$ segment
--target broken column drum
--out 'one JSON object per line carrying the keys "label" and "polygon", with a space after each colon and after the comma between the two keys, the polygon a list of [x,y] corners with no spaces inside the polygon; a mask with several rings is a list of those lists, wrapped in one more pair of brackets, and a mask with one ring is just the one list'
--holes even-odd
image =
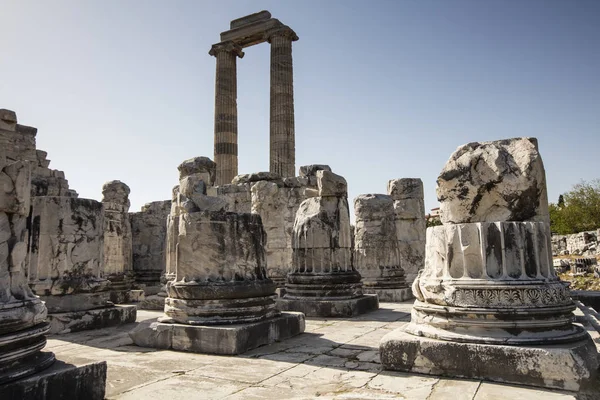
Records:
{"label": "broken column drum", "polygon": [[364,293],[378,294],[379,301],[404,301],[412,296],[404,277],[404,272],[400,265],[396,235],[396,231],[394,207],[394,202],[390,196],[381,194],[368,194],[358,196],[354,201],[354,208],[356,219],[354,234],[355,239],[354,252],[354,265],[362,277]]}
{"label": "broken column drum", "polygon": [[295,176],[295,144],[293,86],[292,42],[299,39],[292,29],[272,17],[268,11],[262,11],[251,15],[231,21],[230,30],[221,33],[219,43],[213,45],[209,53],[217,58],[215,101],[215,140],[214,155],[217,166],[217,185],[229,184],[238,173],[237,81],[236,58],[244,55],[241,49],[268,41],[271,45],[270,98],[270,172],[278,174],[283,178]]}
{"label": "broken column drum", "polygon": [[347,185],[344,178],[329,171],[317,171],[316,175],[319,189],[319,196],[305,200],[300,206],[296,215],[293,231],[293,267],[286,279],[286,294],[277,301],[280,309],[302,311],[308,316],[333,317],[352,316],[378,308],[377,295],[363,295],[360,273],[353,266],[352,257],[351,234],[347,196]]}
{"label": "broken column drum", "polygon": [[[7,164],[4,152],[0,148],[0,182],[3,189],[0,194],[0,385],[33,374],[50,366],[55,360],[53,353],[41,351],[46,344],[45,334],[49,332],[51,326],[46,322],[47,310],[42,301],[32,293],[27,283],[25,265],[27,253],[28,234],[26,221],[30,206],[30,184],[31,166],[29,162],[20,161]],[[5,114],[0,117],[8,118]]]}
{"label": "broken column drum", "polygon": [[130,205],[129,197],[130,189],[127,185],[120,181],[111,181],[104,184],[102,190],[103,197],[102,202],[104,214],[103,271],[106,278],[110,280],[112,290],[126,290],[131,288],[133,284],[132,243],[132,234],[131,225],[128,212]]}
{"label": "broken column drum", "polygon": [[[175,276],[166,284],[167,296],[164,304],[164,316],[150,326],[142,326],[131,333],[134,343],[144,346],[217,354],[238,354],[255,347],[298,334],[304,330],[304,319],[300,313],[281,313],[275,306],[275,284],[267,277],[264,245],[266,237],[259,214],[227,212],[228,203],[223,199],[206,195],[205,177],[200,173],[192,173],[180,167],[181,177],[173,210],[168,223],[178,222],[176,230],[170,224],[167,260],[169,260],[168,272]],[[156,336],[156,332],[166,332],[161,339]]]}
{"label": "broken column drum", "polygon": [[102,266],[103,262],[104,215],[102,203],[89,199],[66,197],[34,197],[32,202],[31,221],[31,235],[29,253],[29,280],[32,290],[44,300],[48,309],[52,333],[65,333],[88,329],[93,329],[135,321],[136,311],[135,306],[114,306],[109,300],[111,294],[110,281],[105,278]]}
{"label": "broken column drum", "polygon": [[536,139],[520,138],[492,142],[472,143],[459,147],[451,157],[438,179],[437,191],[443,225],[428,228],[425,266],[413,284],[413,291],[416,298],[410,322],[405,328],[386,335],[380,345],[382,363],[386,369],[494,380],[573,390],[578,390],[592,382],[598,363],[596,349],[588,334],[580,326],[572,324],[575,306],[569,295],[567,285],[556,277],[552,263],[545,174]]}

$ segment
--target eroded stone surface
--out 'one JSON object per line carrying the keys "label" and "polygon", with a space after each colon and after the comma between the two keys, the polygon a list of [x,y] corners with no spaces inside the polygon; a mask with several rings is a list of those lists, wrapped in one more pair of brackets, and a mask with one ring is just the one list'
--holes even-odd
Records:
{"label": "eroded stone surface", "polygon": [[461,146],[453,153],[440,174],[438,180],[437,195],[440,202],[440,216],[443,223],[493,222],[498,221],[540,221],[549,222],[545,171],[538,147],[537,138],[516,138],[489,142],[474,142]]}
{"label": "eroded stone surface", "polygon": [[423,189],[423,184],[421,179],[415,178],[401,178],[388,181],[388,193],[394,201],[394,207],[396,234],[400,263],[405,273],[406,281],[410,283],[415,279],[419,270],[423,269],[425,257],[425,234],[426,224],[424,208]]}
{"label": "eroded stone surface", "polygon": [[[356,219],[356,223],[354,231],[354,265],[361,275],[365,290],[376,288],[391,290],[408,288],[404,278],[404,272],[400,265],[396,232],[394,202],[391,196],[379,194],[367,194],[358,196],[354,201],[354,208]],[[399,294],[408,292],[399,290]],[[402,297],[396,296],[397,300]]]}
{"label": "eroded stone surface", "polygon": [[171,200],[166,200],[149,203],[143,206],[140,212],[129,213],[129,216],[132,229],[132,246],[133,268],[137,284],[153,285],[155,286],[160,284],[160,277],[165,273],[166,265],[167,218],[171,208]]}
{"label": "eroded stone surface", "polygon": [[132,240],[132,234],[131,225],[128,212],[130,205],[129,197],[130,189],[127,185],[120,181],[111,181],[104,184],[102,190],[103,197],[102,202],[104,217],[103,267],[105,276],[111,281],[111,288],[124,290],[131,288],[133,281]]}

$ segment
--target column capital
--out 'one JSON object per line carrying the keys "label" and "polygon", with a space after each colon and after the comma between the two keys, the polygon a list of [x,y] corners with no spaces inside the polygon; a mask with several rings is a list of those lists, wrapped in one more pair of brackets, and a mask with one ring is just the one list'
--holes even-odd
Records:
{"label": "column capital", "polygon": [[287,38],[291,41],[296,41],[300,39],[293,30],[288,26],[282,25],[284,26],[279,26],[265,31],[265,40],[271,43],[272,37],[282,36]]}
{"label": "column capital", "polygon": [[244,54],[242,47],[238,45],[232,41],[221,42],[213,45],[209,51],[209,55],[216,56],[220,52],[230,52],[236,54],[238,57],[243,58]]}

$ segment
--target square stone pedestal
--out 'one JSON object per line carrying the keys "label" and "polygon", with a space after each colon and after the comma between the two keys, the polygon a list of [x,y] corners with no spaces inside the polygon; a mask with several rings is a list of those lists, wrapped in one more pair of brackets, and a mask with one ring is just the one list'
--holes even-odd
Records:
{"label": "square stone pedestal", "polygon": [[50,324],[50,334],[63,334],[85,330],[98,329],[120,325],[135,322],[137,313],[136,306],[116,305],[110,307],[81,311],[76,311],[61,313],[49,313],[47,319]]}
{"label": "square stone pedestal", "polygon": [[491,380],[493,381],[577,391],[590,388],[597,383],[596,378],[598,363],[595,346],[590,337],[577,342],[545,346],[511,346],[451,342],[410,335],[400,328],[382,337],[380,344],[380,352],[381,362],[384,369],[433,375]]}
{"label": "square stone pedestal", "polygon": [[400,302],[414,298],[411,288],[408,287],[404,288],[391,289],[387,288],[373,288],[363,287],[363,292],[366,294],[376,294],[380,302]]}
{"label": "square stone pedestal", "polygon": [[57,360],[51,367],[37,374],[9,383],[0,386],[0,399],[38,400],[43,399],[48,400],[69,399],[104,400],[107,371],[107,365],[105,361],[77,367]]}
{"label": "square stone pedestal", "polygon": [[131,289],[127,290],[114,290],[110,292],[110,301],[115,304],[120,304],[137,303],[143,301],[145,298],[145,294],[143,290],[138,290]]}
{"label": "square stone pedestal", "polygon": [[235,355],[240,354],[260,346],[287,339],[305,331],[305,321],[303,313],[287,312],[277,317],[258,322],[235,325],[219,325],[207,326],[176,324],[157,322],[140,324],[128,334],[137,346],[202,353],[226,355]]}
{"label": "square stone pedestal", "polygon": [[342,300],[326,300],[290,299],[283,297],[276,300],[278,309],[284,311],[291,311],[302,312],[308,317],[351,317],[368,312],[376,310],[380,307],[377,295],[373,294],[368,294],[357,298]]}
{"label": "square stone pedestal", "polygon": [[154,295],[149,295],[151,296],[146,296],[144,300],[143,300],[138,304],[138,308],[145,310],[160,310],[160,311],[164,310],[165,300],[166,296]]}

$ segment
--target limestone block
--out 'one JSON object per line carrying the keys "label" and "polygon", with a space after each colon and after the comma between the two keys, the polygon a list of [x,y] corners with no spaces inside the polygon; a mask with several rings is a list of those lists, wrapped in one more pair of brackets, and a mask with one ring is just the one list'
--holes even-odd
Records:
{"label": "limestone block", "polygon": [[197,175],[209,186],[213,186],[216,178],[216,163],[207,157],[197,157],[183,161],[178,167],[180,180],[186,176]]}
{"label": "limestone block", "polygon": [[421,219],[417,220],[396,220],[395,223],[397,240],[400,242],[407,242],[420,241],[425,240],[426,224],[425,219]]}
{"label": "limestone block", "polygon": [[207,185],[204,181],[201,176],[197,175],[190,175],[181,179],[178,188],[179,193],[186,197],[190,198],[194,195],[206,195],[207,189]]}
{"label": "limestone block", "polygon": [[103,273],[101,267],[103,256],[103,224],[104,216],[102,203],[93,200],[62,197],[35,197],[32,202],[32,230],[30,251],[29,276],[33,288],[36,294],[54,294],[58,295],[76,292],[97,291],[108,283],[102,279]]}
{"label": "limestone block", "polygon": [[266,239],[261,221],[260,216],[252,214],[240,214],[220,212],[198,212],[190,214],[182,214],[179,218],[176,277],[176,281],[227,281],[264,279],[266,275],[263,245]]}
{"label": "limestone block", "polygon": [[423,184],[420,178],[402,178],[400,179],[393,179],[388,182],[388,193],[394,200],[417,199],[423,199],[424,195],[423,188]]}
{"label": "limestone block", "polygon": [[132,262],[132,241],[131,224],[129,218],[128,212],[130,205],[129,197],[130,189],[126,184],[117,180],[104,183],[102,191],[103,196],[102,203],[104,214],[104,238],[103,261],[103,272],[111,281],[111,285],[113,289],[127,289],[131,287],[132,280],[131,276],[133,267]]}
{"label": "limestone block", "polygon": [[231,183],[234,185],[249,183],[263,181],[273,181],[282,184],[282,180],[281,176],[275,173],[269,172],[259,172],[255,173],[238,175],[234,177]]}
{"label": "limestone block", "polygon": [[592,388],[596,383],[598,361],[595,356],[595,346],[590,338],[575,342],[548,346],[516,346],[464,343],[439,340],[411,335],[399,329],[385,335],[380,342],[381,361],[384,369],[415,373],[497,381],[504,383],[522,384],[577,391],[586,387]]}
{"label": "limestone block", "polygon": [[419,270],[423,269],[425,262],[425,252],[426,244],[425,240],[420,241],[398,241],[398,248],[399,256],[402,268],[404,270],[407,282],[413,282],[416,277]]}
{"label": "limestone block", "polygon": [[110,307],[106,307],[98,309],[61,313],[55,313],[49,314],[48,319],[50,326],[50,334],[64,334],[86,330],[98,329],[126,324],[135,322],[137,313],[136,306],[130,305],[118,305]]}
{"label": "limestone block", "polygon": [[103,203],[115,203],[121,205],[126,205],[127,209],[130,205],[129,198],[130,190],[129,186],[122,182],[117,180],[115,180],[104,183],[102,190],[103,199],[102,200]]}
{"label": "limestone block", "polygon": [[332,172],[330,166],[323,164],[312,164],[314,165],[309,165],[301,166],[299,169],[299,176],[302,177],[307,177],[316,176],[317,171],[323,170],[327,171]]}
{"label": "limestone block", "polygon": [[0,109],[0,129],[11,131],[15,131],[17,123],[17,117],[15,112],[10,110],[4,109]]}
{"label": "limestone block", "polygon": [[18,161],[6,165],[0,172],[0,211],[27,216],[29,214],[30,202],[30,187],[31,165],[29,162]]}
{"label": "limestone block", "polygon": [[425,219],[424,202],[423,198],[408,198],[394,201],[394,207],[395,215],[397,219]]}
{"label": "limestone block", "polygon": [[165,272],[166,266],[167,218],[171,208],[171,201],[168,200],[149,203],[143,206],[141,212],[129,213],[132,231],[132,250],[133,266],[136,282],[154,282],[158,284],[161,275]]}
{"label": "limestone block", "polygon": [[333,173],[333,172],[325,170],[320,170],[316,172],[318,190],[319,188],[319,196],[323,197],[330,196],[347,196],[347,183],[345,179],[341,176]]}
{"label": "limestone block", "polygon": [[443,169],[437,181],[437,195],[440,202],[440,215],[443,223],[492,222],[499,221],[540,221],[549,222],[547,193],[544,166],[538,150],[537,138],[516,138],[490,142],[472,143],[461,146],[453,153]]}

